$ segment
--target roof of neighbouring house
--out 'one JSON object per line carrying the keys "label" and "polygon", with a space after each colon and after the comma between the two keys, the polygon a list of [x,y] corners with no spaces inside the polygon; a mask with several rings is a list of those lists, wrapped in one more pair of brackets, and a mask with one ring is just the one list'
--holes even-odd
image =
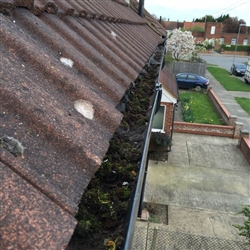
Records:
{"label": "roof of neighbouring house", "polygon": [[0,97],[1,101],[0,114],[0,164],[2,179],[0,183],[0,197],[1,201],[0,220],[1,247],[19,249],[62,249],[66,247],[76,225],[75,215],[78,208],[78,204],[88,184],[100,165],[109,146],[109,142],[120,123],[123,115],[115,108],[126,91],[137,77],[156,47],[162,40],[159,34],[165,35],[162,28],[156,32],[149,27],[148,22],[138,16],[124,0],[89,1],[23,0],[0,0],[0,57]]}
{"label": "roof of neighbouring house", "polygon": [[166,65],[162,70],[160,74],[160,82],[163,86],[168,92],[169,93],[177,100],[179,99],[179,94],[178,87],[174,73],[171,70],[170,71]]}
{"label": "roof of neighbouring house", "polygon": [[184,24],[183,28],[186,29],[190,29],[198,26],[202,28],[205,28],[205,22],[184,22]]}
{"label": "roof of neighbouring house", "polygon": [[183,22],[169,21],[162,21],[161,24],[165,29],[166,30],[172,30],[180,28],[182,28],[184,24]]}

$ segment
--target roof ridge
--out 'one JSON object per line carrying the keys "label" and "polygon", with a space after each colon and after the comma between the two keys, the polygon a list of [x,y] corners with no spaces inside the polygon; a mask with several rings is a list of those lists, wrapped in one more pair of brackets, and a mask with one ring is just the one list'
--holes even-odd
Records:
{"label": "roof ridge", "polygon": [[[16,8],[21,7],[29,9],[33,14],[39,16],[44,12],[57,15],[59,18],[63,18],[65,16],[72,16],[85,18],[88,20],[92,19],[96,19],[113,23],[123,23],[135,25],[148,25],[143,19],[136,21],[131,21],[128,19],[122,18],[118,18],[114,16],[100,14],[96,12],[94,13],[84,8],[79,5],[79,9],[77,10],[68,3],[66,2],[59,6],[55,1],[57,0],[42,0],[44,1],[36,0],[0,0],[0,13],[7,15],[11,15],[11,12]],[[128,8],[129,5],[118,0],[110,0]]]}

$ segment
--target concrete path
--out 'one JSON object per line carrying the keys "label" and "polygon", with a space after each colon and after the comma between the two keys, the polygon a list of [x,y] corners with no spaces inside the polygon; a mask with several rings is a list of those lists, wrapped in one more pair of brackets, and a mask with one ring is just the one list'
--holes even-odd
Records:
{"label": "concrete path", "polygon": [[[250,204],[250,168],[246,160],[237,146],[237,140],[226,138],[178,133],[174,133],[172,150],[169,154],[169,158],[168,162],[161,162],[149,161],[144,200],[146,202],[151,202],[168,205],[168,224],[166,230],[177,232],[177,236],[182,233],[190,236],[186,237],[213,237],[218,240],[233,241],[244,240],[238,234],[238,230],[231,225],[236,224],[242,224],[247,218],[234,214],[241,210],[241,204]],[[220,249],[244,249],[232,247]],[[174,248],[155,248],[158,249],[176,249]],[[199,249],[199,245],[197,248],[185,248],[188,249]],[[209,248],[201,248],[204,249],[211,249],[212,244]],[[186,249],[184,248],[175,248],[178,249]]]}

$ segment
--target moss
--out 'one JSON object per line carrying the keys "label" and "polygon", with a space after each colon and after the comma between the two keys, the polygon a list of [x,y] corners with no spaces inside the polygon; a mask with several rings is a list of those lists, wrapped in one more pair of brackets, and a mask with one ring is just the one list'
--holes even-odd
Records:
{"label": "moss", "polygon": [[[128,201],[131,196],[132,191],[135,187],[141,159],[145,133],[149,116],[148,111],[152,105],[151,101],[152,95],[155,90],[155,78],[158,73],[158,69],[159,65],[152,67],[146,66],[142,73],[126,92],[126,96],[120,101],[125,106],[122,112],[124,116],[120,126],[117,130],[110,142],[110,146],[101,166],[90,183],[82,198],[77,217],[79,222],[77,228],[76,233],[87,236],[91,233],[89,240],[84,238],[84,244],[80,247],[90,249],[106,249],[103,242],[105,238],[109,242],[116,242],[117,250],[122,243],[124,217],[127,211]],[[98,239],[93,242],[93,238]],[[162,56],[157,54],[159,58]]]}

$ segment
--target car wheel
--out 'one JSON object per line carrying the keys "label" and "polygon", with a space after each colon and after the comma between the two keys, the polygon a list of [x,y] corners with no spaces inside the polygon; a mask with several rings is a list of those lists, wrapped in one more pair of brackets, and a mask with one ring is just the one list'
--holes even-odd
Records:
{"label": "car wheel", "polygon": [[200,92],[202,88],[200,87],[202,86],[197,85],[198,86],[195,86],[194,90],[198,92],[199,90]]}

